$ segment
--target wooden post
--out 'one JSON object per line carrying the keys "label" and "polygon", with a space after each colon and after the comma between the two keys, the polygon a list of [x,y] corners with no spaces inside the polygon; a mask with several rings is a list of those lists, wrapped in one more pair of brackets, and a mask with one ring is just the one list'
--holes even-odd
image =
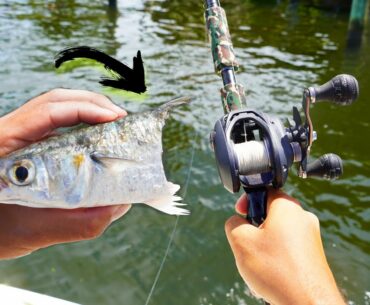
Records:
{"label": "wooden post", "polygon": [[117,7],[117,0],[109,0],[109,6],[111,7],[115,7],[113,8]]}
{"label": "wooden post", "polygon": [[367,19],[368,9],[368,0],[352,0],[351,12],[350,13],[349,29],[347,39],[347,48],[356,48],[360,47],[362,39],[362,35],[365,24]]}

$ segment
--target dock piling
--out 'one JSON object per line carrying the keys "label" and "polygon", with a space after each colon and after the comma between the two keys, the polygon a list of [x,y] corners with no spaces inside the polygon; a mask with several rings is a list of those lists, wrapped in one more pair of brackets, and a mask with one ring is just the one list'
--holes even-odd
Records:
{"label": "dock piling", "polygon": [[349,27],[347,39],[347,47],[353,49],[359,48],[361,46],[363,30],[367,20],[368,10],[368,0],[352,0],[351,12],[350,13]]}
{"label": "dock piling", "polygon": [[117,0],[109,0],[109,6],[114,8],[117,7]]}

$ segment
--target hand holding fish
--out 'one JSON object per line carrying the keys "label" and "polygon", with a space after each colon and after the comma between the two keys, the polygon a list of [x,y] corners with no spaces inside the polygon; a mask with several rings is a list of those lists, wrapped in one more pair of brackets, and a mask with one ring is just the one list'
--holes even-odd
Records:
{"label": "hand holding fish", "polygon": [[[131,205],[121,205],[74,209],[72,210],[47,208],[33,208],[12,204],[0,204],[0,259],[11,258],[25,255],[38,249],[55,244],[95,238],[100,235],[109,225],[113,221],[125,214],[129,209]],[[75,125],[81,123],[95,124],[113,121],[126,115],[125,111],[112,103],[109,99],[102,95],[91,92],[79,90],[55,89],[31,100],[16,110],[0,118],[0,153],[1,157],[54,134],[56,128]]]}
{"label": "hand holding fish", "polygon": [[21,107],[10,113],[0,118],[0,124],[1,128],[0,137],[0,157],[52,135],[57,128],[62,127],[69,127],[80,123],[95,124],[113,121],[123,117],[127,114],[124,110],[113,104],[106,96],[91,92],[82,90],[54,89],[35,98],[29,101]]}
{"label": "hand holding fish", "polygon": [[[296,200],[280,191],[271,189],[268,195],[267,218],[263,224],[258,228],[251,225],[243,217],[233,216],[227,221],[225,226],[226,234],[236,259],[237,267],[243,279],[249,286],[252,292],[275,305],[282,304],[346,304],[337,287],[333,276],[326,259],[320,235],[320,228],[318,219],[314,214],[304,211]],[[247,208],[247,201],[245,193],[236,204],[236,211],[240,214],[246,214]]]}

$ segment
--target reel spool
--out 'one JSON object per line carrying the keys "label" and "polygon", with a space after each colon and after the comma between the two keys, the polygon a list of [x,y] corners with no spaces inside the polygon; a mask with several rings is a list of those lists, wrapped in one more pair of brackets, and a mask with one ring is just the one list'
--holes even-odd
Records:
{"label": "reel spool", "polygon": [[231,112],[216,122],[215,128],[211,135],[211,141],[216,157],[216,161],[221,179],[224,186],[230,192],[235,193],[239,191],[241,185],[246,188],[259,188],[271,184],[275,187],[282,187],[288,175],[288,169],[291,165],[294,157],[292,148],[290,147],[289,140],[285,135],[285,130],[279,119],[270,117],[263,113],[253,110],[239,110]]}
{"label": "reel spool", "polygon": [[330,81],[318,88],[310,87],[304,90],[302,104],[305,117],[304,123],[297,108],[293,106],[293,118],[295,126],[285,127],[279,119],[258,111],[250,109],[235,110],[225,115],[217,121],[210,136],[210,141],[215,153],[216,161],[221,180],[225,188],[230,192],[234,193],[239,192],[241,185],[249,196],[249,207],[255,211],[248,211],[248,215],[254,223],[259,224],[265,219],[265,200],[266,194],[265,189],[269,184],[278,189],[285,184],[289,170],[294,163],[298,163],[299,176],[303,178],[312,177],[319,177],[327,179],[337,179],[343,172],[342,160],[336,154],[326,154],[311,163],[307,163],[312,145],[316,137],[310,117],[310,105],[321,100],[326,100],[341,105],[349,105],[356,100],[359,94],[358,82],[353,76],[343,74],[335,77]]}

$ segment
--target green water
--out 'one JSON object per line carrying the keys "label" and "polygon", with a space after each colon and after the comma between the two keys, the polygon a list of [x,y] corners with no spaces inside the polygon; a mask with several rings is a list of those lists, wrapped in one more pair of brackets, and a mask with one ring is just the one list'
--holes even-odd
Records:
{"label": "green water", "polygon": [[[258,304],[250,296],[238,274],[223,231],[224,222],[233,212],[233,203],[237,197],[226,192],[220,185],[212,153],[208,146],[208,133],[222,113],[218,92],[222,81],[214,74],[204,27],[202,0],[187,0],[119,1],[118,11],[107,9],[106,1],[70,0],[13,0],[0,3],[0,112],[4,113],[19,106],[31,97],[54,87],[82,88],[105,93],[129,111],[140,111],[179,95],[190,95],[195,97],[191,107],[178,110],[168,124],[164,135],[166,168],[170,179],[182,185],[182,192],[192,212],[192,216],[180,218],[174,240],[149,304],[154,305],[212,305]],[[334,182],[315,180],[304,181],[291,174],[285,190],[299,199],[307,209],[317,214],[321,221],[323,238],[328,259],[343,293],[351,304],[370,304],[369,215],[370,187],[369,135],[370,131],[368,100],[370,96],[370,29],[368,25],[363,47],[357,52],[345,51],[348,14],[300,4],[290,6],[289,1],[273,1],[231,0],[224,2],[237,55],[243,66],[237,80],[247,87],[249,106],[278,115],[281,119],[290,116],[292,105],[300,105],[302,89],[306,86],[323,83],[335,75],[343,72],[355,74],[361,86],[361,95],[357,103],[350,107],[340,108],[324,103],[313,107],[312,116],[319,137],[313,148],[313,155],[317,157],[327,152],[338,153],[344,159],[345,173],[342,179]],[[125,217],[111,226],[103,236],[96,240],[51,247],[20,259],[0,262],[0,282],[86,304],[145,304],[164,254],[176,219],[138,205]],[[52,65],[54,55],[63,48],[82,44],[93,46],[130,63],[137,50],[141,50],[145,64],[148,92],[144,98],[103,90],[97,81],[102,71],[86,64],[80,67],[70,66],[57,74]]]}

